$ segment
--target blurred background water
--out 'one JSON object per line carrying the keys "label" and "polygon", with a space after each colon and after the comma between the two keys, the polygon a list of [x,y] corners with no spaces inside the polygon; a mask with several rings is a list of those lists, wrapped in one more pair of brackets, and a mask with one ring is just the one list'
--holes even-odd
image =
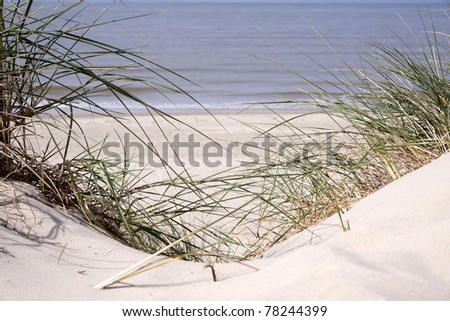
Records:
{"label": "blurred background water", "polygon": [[[295,72],[332,91],[339,91],[328,83],[335,79],[323,69],[331,70],[340,77],[347,75],[342,59],[354,66],[361,66],[360,56],[368,51],[367,42],[399,43],[398,36],[405,42],[400,46],[409,46],[414,51],[419,52],[419,47],[413,34],[423,33],[424,29],[431,30],[432,22],[437,30],[448,31],[448,5],[388,4],[295,4],[191,3],[133,3],[124,5],[119,2],[108,9],[103,19],[110,20],[151,13],[149,16],[92,29],[88,36],[125,48],[133,48],[145,57],[182,75],[197,85],[171,78],[176,83],[208,108],[241,108],[247,103],[301,99],[303,90],[314,90],[298,77]],[[181,95],[170,95],[170,101],[149,88],[130,88],[156,107],[169,109],[176,108],[182,109],[199,108],[194,102]],[[94,16],[105,7],[105,3],[90,4],[84,15]],[[136,68],[131,75],[152,79],[153,75]],[[112,60],[101,62],[106,65],[119,62]],[[106,95],[105,103],[110,103]]]}

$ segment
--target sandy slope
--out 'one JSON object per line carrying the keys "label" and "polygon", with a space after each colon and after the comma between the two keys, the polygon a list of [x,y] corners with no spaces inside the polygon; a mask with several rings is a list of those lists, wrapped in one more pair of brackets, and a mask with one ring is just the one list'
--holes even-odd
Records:
{"label": "sandy slope", "polygon": [[260,270],[255,271],[239,264],[217,264],[216,268],[220,281],[212,283],[211,272],[203,264],[177,261],[105,290],[94,290],[94,285],[130,266],[148,255],[122,245],[83,223],[72,214],[48,204],[26,185],[0,181],[0,218],[16,228],[20,233],[0,225],[0,300],[242,300],[247,299],[276,300],[450,300],[450,162],[450,153],[416,171],[392,183],[361,201],[345,214],[344,219],[349,222],[351,230],[344,233],[340,227],[338,217],[332,217],[312,229],[313,233],[305,231],[287,240],[265,253],[262,258],[248,263]]}

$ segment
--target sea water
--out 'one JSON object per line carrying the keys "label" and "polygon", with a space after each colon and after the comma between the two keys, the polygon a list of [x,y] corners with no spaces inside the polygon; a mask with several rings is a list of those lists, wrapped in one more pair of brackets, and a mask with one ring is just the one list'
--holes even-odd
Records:
{"label": "sea water", "polygon": [[[448,5],[390,4],[339,4],[223,3],[150,3],[117,3],[107,10],[103,19],[113,20],[142,15],[146,16],[92,29],[88,36],[123,48],[131,48],[150,61],[167,68],[186,79],[179,77],[155,65],[148,66],[168,79],[164,81],[144,68],[132,68],[131,75],[154,83],[153,88],[135,86],[131,83],[127,87],[153,106],[164,109],[183,109],[199,108],[200,104],[210,108],[244,108],[250,104],[261,102],[278,102],[305,98],[304,92],[316,91],[315,85],[337,94],[340,90],[331,84],[338,78],[351,77],[347,71],[349,65],[357,68],[361,66],[361,58],[370,51],[370,43],[379,42],[404,47],[409,46],[412,51],[420,52],[416,37],[423,34],[424,29],[431,30],[431,23],[440,31],[449,31]],[[97,15],[106,3],[90,4],[85,14]],[[178,87],[190,95],[171,93],[158,84]],[[113,57],[107,57],[108,61],[101,61],[105,65],[121,63]],[[114,103],[106,94],[104,103],[115,107]],[[312,80],[312,86],[305,79]],[[130,108],[138,108],[131,103]]]}

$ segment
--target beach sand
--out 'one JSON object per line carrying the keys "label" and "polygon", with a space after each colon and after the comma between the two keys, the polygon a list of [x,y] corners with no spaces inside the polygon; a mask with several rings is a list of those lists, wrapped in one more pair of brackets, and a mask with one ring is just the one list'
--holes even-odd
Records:
{"label": "beach sand", "polygon": [[[94,289],[95,285],[147,257],[147,254],[125,246],[87,224],[72,210],[65,210],[47,202],[32,188],[22,183],[0,181],[0,219],[16,230],[0,225],[0,300],[450,300],[450,170],[450,155],[447,154],[414,172],[408,174],[360,201],[342,216],[351,229],[343,233],[338,216],[333,216],[308,230],[295,235],[263,253],[262,257],[246,262],[259,271],[237,263],[215,264],[218,282],[213,282],[211,272],[203,263],[176,261],[103,290]],[[272,114],[217,115],[227,132],[207,115],[179,115],[181,119],[196,126],[210,137],[225,144],[235,141],[241,142],[252,141],[255,131],[241,123],[257,123],[261,128],[268,129],[274,124],[277,117]],[[81,120],[86,136],[98,138],[116,130],[120,137],[125,131],[104,120],[86,117]],[[155,143],[162,143],[163,138],[151,119],[139,116]],[[314,115],[299,120],[301,126],[327,126],[329,121]],[[168,138],[181,132],[186,138],[191,132],[186,126],[174,127],[164,124]],[[219,167],[211,168],[193,166],[191,170],[195,176],[204,175],[223,169]],[[241,162],[243,155],[236,151],[232,162]],[[136,126],[131,120],[126,119],[128,126]]]}

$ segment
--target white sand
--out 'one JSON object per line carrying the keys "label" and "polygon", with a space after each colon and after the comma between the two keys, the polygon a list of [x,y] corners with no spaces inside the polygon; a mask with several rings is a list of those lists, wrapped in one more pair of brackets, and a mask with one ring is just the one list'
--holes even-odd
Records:
{"label": "white sand", "polygon": [[[239,264],[215,264],[220,282],[212,282],[211,271],[199,263],[177,261],[141,275],[105,290],[94,290],[94,286],[149,255],[122,245],[82,222],[73,215],[35,198],[33,190],[22,184],[0,183],[0,218],[14,225],[28,237],[0,225],[0,300],[450,300],[450,153],[394,182],[359,202],[343,216],[352,229],[344,234],[336,217],[331,217],[312,229],[314,233],[306,231],[294,236],[266,252],[262,259],[247,262],[260,270],[255,271]],[[232,131],[228,138],[238,136],[241,140],[250,137]]]}

